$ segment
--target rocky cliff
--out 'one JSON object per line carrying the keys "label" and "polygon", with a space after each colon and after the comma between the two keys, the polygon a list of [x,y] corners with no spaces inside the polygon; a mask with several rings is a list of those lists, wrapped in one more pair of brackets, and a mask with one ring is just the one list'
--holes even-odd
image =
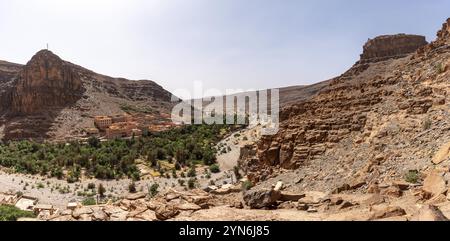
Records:
{"label": "rocky cliff", "polygon": [[[408,170],[421,170],[427,165],[440,147],[450,141],[448,133],[450,124],[445,117],[449,115],[448,100],[450,73],[449,21],[446,21],[435,42],[425,46],[422,37],[407,35],[392,37],[385,36],[371,40],[365,45],[362,60],[345,73],[331,81],[328,86],[312,97],[285,108],[281,112],[281,130],[277,135],[265,137],[254,146],[242,149],[240,165],[254,182],[266,180],[278,174],[281,169],[296,170],[293,180],[300,180],[303,189],[326,190],[330,191],[346,183],[358,183],[357,188],[367,188],[372,184],[393,178],[402,178]],[[414,44],[405,40],[413,39]]]}
{"label": "rocky cliff", "polygon": [[42,50],[37,53],[23,68],[20,72],[11,94],[11,105],[10,109],[13,114],[28,114],[39,113],[47,109],[59,108],[73,104],[82,97],[84,91],[82,81],[79,74],[72,65],[62,60],[57,56],[51,52],[46,50]]}
{"label": "rocky cliff", "polygon": [[424,36],[399,34],[397,35],[386,35],[377,37],[373,39],[369,39],[367,43],[363,46],[363,54],[361,54],[361,62],[371,62],[401,57],[405,57],[405,55],[415,52],[418,49],[428,44]]}
{"label": "rocky cliff", "polygon": [[27,138],[50,139],[65,139],[81,136],[84,129],[93,126],[92,117],[96,115],[106,115],[119,114],[131,108],[135,111],[149,113],[168,113],[172,105],[171,100],[171,94],[153,81],[145,80],[133,81],[122,78],[114,78],[98,74],[82,67],[63,60],[53,53],[47,50],[41,50],[33,56],[27,64],[23,66],[2,61],[0,65],[0,98],[2,102],[0,106],[0,134],[5,140]]}

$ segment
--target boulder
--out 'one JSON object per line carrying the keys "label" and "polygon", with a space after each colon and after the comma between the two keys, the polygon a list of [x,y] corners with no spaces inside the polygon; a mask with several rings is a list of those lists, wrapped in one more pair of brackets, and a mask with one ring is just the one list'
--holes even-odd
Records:
{"label": "boulder", "polygon": [[403,193],[402,193],[401,189],[397,186],[391,186],[381,191],[381,195],[390,197],[397,198],[401,197]]}
{"label": "boulder", "polygon": [[446,183],[441,173],[437,171],[433,171],[425,178],[424,182],[423,191],[432,195],[432,196],[436,196],[445,193],[447,189],[446,187]]}
{"label": "boulder", "polygon": [[281,196],[281,192],[280,191],[270,190],[251,190],[244,193],[244,197],[243,198],[246,205],[253,209],[259,209],[272,206],[276,204],[278,200],[280,200]]}
{"label": "boulder", "polygon": [[450,156],[450,142],[445,144],[438,150],[438,151],[433,158],[432,161],[435,165],[437,165],[443,162],[449,158]]}
{"label": "boulder", "polygon": [[130,211],[127,215],[128,218],[137,216],[138,215],[146,211],[147,210],[148,210],[147,206],[142,206],[138,208],[137,208],[132,211]]}
{"label": "boulder", "polygon": [[307,211],[309,207],[307,204],[298,203],[297,208],[297,210],[302,211]]}
{"label": "boulder", "polygon": [[202,206],[207,205],[209,201],[210,201],[212,197],[207,195],[196,195],[192,196],[184,197],[185,200],[191,203],[198,204],[196,205]]}
{"label": "boulder", "polygon": [[403,181],[395,181],[391,184],[394,186],[397,186],[401,191],[405,191],[410,189],[411,185],[410,183]]}
{"label": "boulder", "polygon": [[176,206],[177,209],[182,211],[186,211],[191,210],[196,211],[202,209],[200,206],[192,203],[182,203],[184,204],[180,204]]}
{"label": "boulder", "polygon": [[82,214],[78,219],[78,221],[86,221],[88,222],[93,221],[93,220],[90,214]]}
{"label": "boulder", "polygon": [[277,183],[274,188],[275,191],[281,191],[284,185],[285,184],[281,181],[277,182]]}
{"label": "boulder", "polygon": [[165,200],[169,202],[170,201],[176,199],[178,199],[181,195],[177,193],[169,193],[165,195]]}
{"label": "boulder", "polygon": [[92,215],[92,220],[95,221],[106,221],[108,220],[108,216],[103,210],[99,209],[96,210],[95,209]]}
{"label": "boulder", "polygon": [[338,194],[346,191],[351,190],[351,186],[348,184],[344,184],[335,189],[332,193],[334,194]]}
{"label": "boulder", "polygon": [[162,205],[158,207],[157,207],[155,211],[155,215],[157,219],[163,221],[173,218],[179,214],[179,210],[174,206],[172,205]]}
{"label": "boulder", "polygon": [[430,199],[425,202],[425,204],[431,205],[435,205],[440,204],[446,202],[447,202],[447,198],[446,195],[442,194],[440,194],[435,196],[434,196]]}
{"label": "boulder", "polygon": [[237,201],[233,203],[232,206],[233,207],[237,209],[243,209],[244,207],[244,206],[241,201]]}
{"label": "boulder", "polygon": [[82,216],[80,215],[87,214],[92,214],[93,212],[93,210],[91,208],[87,207],[80,207],[82,208],[78,208],[73,211],[72,216],[76,219],[78,219]]}
{"label": "boulder", "polygon": [[385,198],[382,195],[378,194],[373,194],[369,196],[368,197],[361,201],[361,205],[365,205],[370,206],[381,204],[385,202]]}
{"label": "boulder", "polygon": [[345,209],[355,206],[355,204],[351,202],[347,201],[345,201],[340,205],[339,209]]}
{"label": "boulder", "polygon": [[151,210],[146,210],[146,211],[135,216],[135,218],[141,219],[145,221],[157,221],[158,219],[155,212]]}
{"label": "boulder", "polygon": [[139,193],[133,193],[126,196],[126,199],[129,200],[133,201],[135,200],[142,199],[146,197],[146,194],[141,192]]}
{"label": "boulder", "polygon": [[406,215],[406,211],[403,209],[399,207],[387,206],[389,207],[383,208],[384,209],[374,211],[374,212],[371,217],[370,220],[376,220],[389,218],[402,216]]}
{"label": "boulder", "polygon": [[416,214],[415,213],[411,219],[411,221],[449,221],[444,215],[436,206],[430,205],[424,205]]}
{"label": "boulder", "polygon": [[110,219],[110,221],[125,221],[127,216],[128,212],[123,210],[122,208],[115,206],[107,206],[104,208],[104,212],[109,215]]}

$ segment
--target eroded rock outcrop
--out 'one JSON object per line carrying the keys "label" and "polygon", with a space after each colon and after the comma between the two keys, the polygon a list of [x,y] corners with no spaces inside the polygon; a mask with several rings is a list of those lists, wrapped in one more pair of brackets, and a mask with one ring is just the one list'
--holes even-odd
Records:
{"label": "eroded rock outcrop", "polygon": [[151,80],[132,81],[122,78],[114,78],[98,74],[82,67],[63,60],[48,50],[41,50],[24,66],[0,61],[0,138],[6,140],[29,139],[49,139],[61,141],[83,137],[86,129],[93,127],[92,116],[121,114],[128,111],[140,114],[150,114],[154,115],[167,114],[175,103],[171,103],[172,94]]}
{"label": "eroded rock outcrop", "polygon": [[363,47],[364,50],[361,56],[361,62],[371,62],[389,59],[390,58],[394,58],[403,57],[406,55],[414,52],[420,48],[428,44],[424,36],[413,35],[399,34],[397,35],[386,35],[377,37],[373,39],[369,39],[367,43]]}
{"label": "eroded rock outcrop", "polygon": [[69,105],[74,103],[82,97],[84,91],[81,78],[70,63],[65,62],[51,52],[46,50],[42,50],[33,57],[21,71],[12,93],[11,108],[12,113],[17,114],[32,114],[41,112],[47,109],[52,109]]}
{"label": "eroded rock outcrop", "polygon": [[276,135],[263,137],[256,145],[246,147],[241,154],[240,165],[253,183],[269,179],[282,169],[298,170],[305,177],[303,183],[313,186],[320,185],[321,190],[331,191],[352,179],[358,179],[358,185],[354,189],[367,188],[382,178],[401,178],[405,175],[403,165],[410,165],[410,159],[418,160],[422,163],[431,163],[430,155],[446,142],[438,139],[445,133],[447,122],[442,121],[442,114],[447,104],[449,51],[447,42],[448,22],[439,33],[437,42],[443,43],[442,48],[419,58],[415,57],[422,49],[434,47],[435,43],[420,47],[427,43],[422,36],[406,35],[384,36],[368,42],[362,55],[362,61],[358,62],[347,72],[329,82],[328,86],[313,96],[281,110],[281,118],[280,131]]}

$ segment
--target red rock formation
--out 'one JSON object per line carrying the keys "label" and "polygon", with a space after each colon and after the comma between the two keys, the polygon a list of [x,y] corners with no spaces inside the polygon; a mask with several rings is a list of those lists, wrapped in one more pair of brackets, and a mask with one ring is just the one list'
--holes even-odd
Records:
{"label": "red rock formation", "polygon": [[414,52],[418,49],[428,44],[424,36],[413,35],[399,34],[397,35],[388,35],[380,36],[370,40],[365,44],[363,48],[364,50],[361,56],[361,61],[364,62],[370,61],[371,62],[382,60],[394,57],[403,57],[406,55]]}
{"label": "red rock formation", "polygon": [[12,93],[11,109],[12,113],[19,114],[29,114],[38,113],[46,109],[65,106],[75,103],[82,96],[83,90],[82,81],[77,72],[73,69],[72,65],[62,60],[51,52],[46,50],[42,50],[35,55],[27,64],[20,73]]}
{"label": "red rock formation", "polygon": [[437,42],[448,43],[450,43],[450,17],[443,25],[442,29],[437,33],[438,38]]}

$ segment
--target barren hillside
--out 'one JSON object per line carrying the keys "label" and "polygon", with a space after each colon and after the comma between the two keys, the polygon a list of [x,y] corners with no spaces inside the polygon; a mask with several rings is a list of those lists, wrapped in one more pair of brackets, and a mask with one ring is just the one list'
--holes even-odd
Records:
{"label": "barren hillside", "polygon": [[[448,148],[450,124],[446,118],[449,114],[448,102],[450,57],[450,19],[439,32],[437,40],[427,45],[424,37],[409,35],[382,36],[369,41],[365,46],[361,59],[347,72],[331,81],[329,85],[310,99],[298,102],[282,110],[282,119],[281,130],[277,135],[264,138],[255,146],[242,150],[241,165],[253,182],[264,181],[279,174],[280,168],[290,170],[285,176],[294,175],[294,179],[290,178],[293,189],[331,191],[341,187],[349,187],[365,192],[371,186],[402,178],[411,170],[427,171],[433,164],[433,156],[438,155],[439,163],[448,164]],[[294,180],[302,179],[301,185],[295,185]]]}
{"label": "barren hillside", "polygon": [[121,78],[113,78],[99,74],[63,60],[48,50],[41,50],[24,66],[0,61],[0,83],[1,87],[0,98],[2,102],[0,110],[1,118],[1,133],[4,139],[21,139],[28,138],[61,140],[81,136],[84,128],[93,127],[92,117],[96,115],[105,115],[120,114],[131,106],[135,111],[156,114],[169,113],[171,106],[171,94],[153,81],[145,80],[133,81]]}

